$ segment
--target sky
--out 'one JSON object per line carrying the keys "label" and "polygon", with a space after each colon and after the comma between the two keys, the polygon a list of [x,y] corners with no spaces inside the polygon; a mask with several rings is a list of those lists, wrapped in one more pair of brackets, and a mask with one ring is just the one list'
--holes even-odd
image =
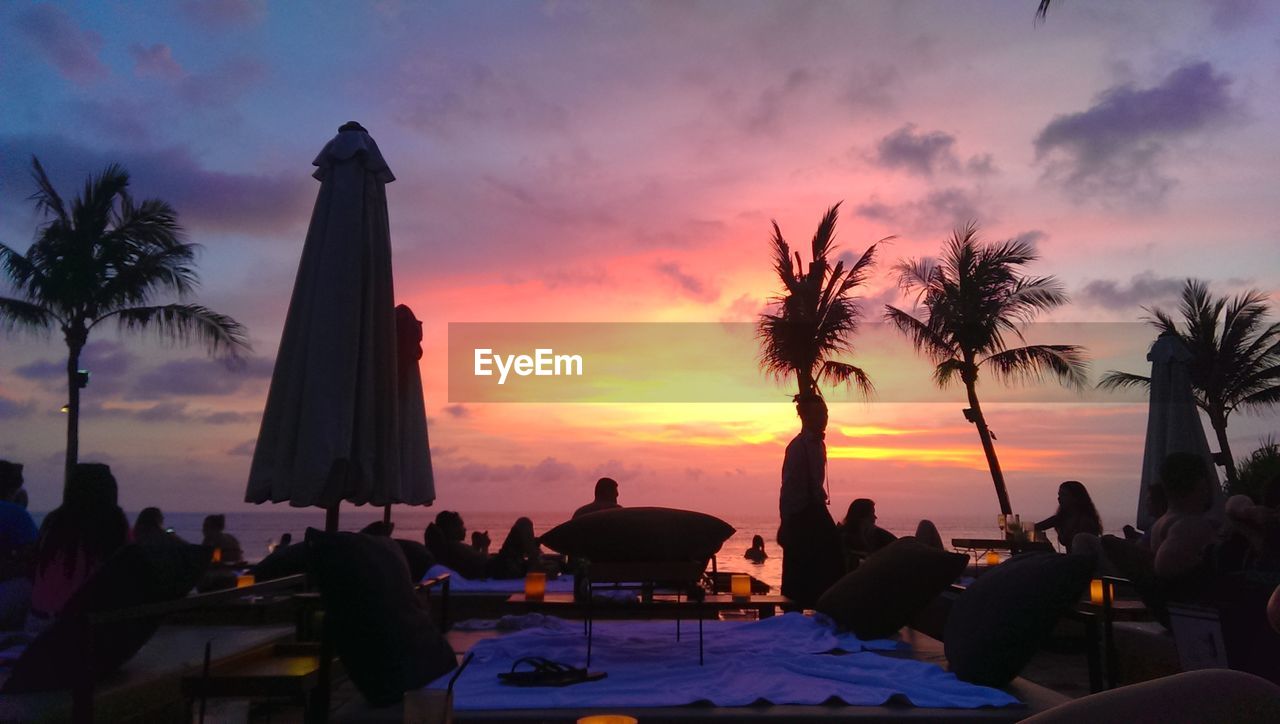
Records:
{"label": "sky", "polygon": [[[1152,331],[1140,323],[1145,305],[1173,309],[1184,278],[1204,279],[1218,295],[1257,289],[1278,298],[1280,149],[1272,120],[1280,115],[1280,9],[1260,0],[1060,1],[1037,23],[1034,2],[399,2],[270,4],[253,0],[180,0],[161,3],[3,3],[0,21],[0,241],[24,251],[42,223],[31,202],[30,157],[37,156],[66,197],[111,161],[130,170],[134,195],[173,203],[191,240],[201,245],[198,301],[247,325],[254,349],[244,366],[232,370],[195,348],[96,328],[83,359],[93,378],[82,399],[81,459],[111,463],[127,510],[154,504],[172,511],[239,510],[283,320],[317,188],[311,161],[344,121],[359,120],[376,139],[397,179],[387,187],[397,298],[424,320],[423,376],[439,507],[472,511],[566,511],[586,501],[597,476],[619,479],[623,504],[667,505],[730,515],[775,512],[782,451],[797,428],[789,388],[758,373],[750,344],[722,347],[742,396],[722,402],[633,394],[600,402],[482,402],[450,394],[450,323],[692,323],[749,325],[779,290],[770,262],[771,219],[802,249],[828,206],[841,202],[837,240],[846,258],[891,235],[861,296],[868,325],[849,359],[872,374],[875,397],[832,390],[829,483],[837,515],[855,496],[876,498],[881,517],[984,515],[999,512],[975,431],[962,417],[963,390],[931,390],[928,365],[876,325],[885,304],[907,305],[890,270],[896,260],[935,255],[953,228],[976,220],[984,240],[1028,239],[1042,256],[1029,271],[1057,276],[1073,301],[1045,318],[1059,342],[1091,346],[1094,382],[1106,368],[1143,373]],[[1133,518],[1147,412],[1140,397],[1073,396],[1046,384],[1009,392],[989,379],[980,388],[1016,512],[1047,517],[1062,479],[1080,479],[1091,489],[1109,529]],[[33,510],[57,505],[64,440],[65,348],[59,334],[0,333],[0,456],[25,462]],[[1240,457],[1278,430],[1276,412],[1231,417],[1231,444]],[[696,367],[673,344],[655,352],[651,366]]]}

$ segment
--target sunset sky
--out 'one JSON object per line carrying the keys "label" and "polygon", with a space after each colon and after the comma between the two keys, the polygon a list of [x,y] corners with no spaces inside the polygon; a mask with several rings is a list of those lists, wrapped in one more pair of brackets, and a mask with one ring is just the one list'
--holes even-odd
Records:
{"label": "sunset sky", "polygon": [[[1172,308],[1184,277],[1204,279],[1220,295],[1258,288],[1279,301],[1280,7],[1257,0],[1159,2],[1055,1],[1045,23],[1034,22],[1035,0],[988,2],[327,2],[272,4],[250,0],[177,1],[160,3],[3,3],[0,10],[0,241],[25,251],[40,223],[31,201],[30,157],[36,154],[66,197],[111,161],[131,171],[135,197],[161,197],[175,205],[191,240],[201,244],[199,301],[246,324],[255,349],[244,369],[228,370],[196,348],[95,329],[83,363],[93,376],[84,398],[80,457],[113,465],[126,509],[243,510],[244,482],[316,189],[311,160],[344,120],[359,120],[376,139],[397,179],[387,187],[398,298],[425,321],[423,372],[439,506],[463,510],[567,510],[587,500],[596,476],[619,479],[623,504],[658,504],[730,514],[775,511],[782,450],[798,426],[785,387],[753,373],[753,348],[724,346],[760,398],[750,402],[481,403],[449,400],[449,323],[753,322],[777,288],[768,257],[771,218],[803,249],[827,206],[843,201],[838,240],[848,254],[893,234],[863,295],[868,320],[877,322],[885,303],[904,304],[888,268],[896,259],[935,254],[952,228],[976,219],[986,240],[1031,239],[1043,256],[1031,271],[1060,277],[1073,302],[1046,319],[1094,350],[1093,381],[1114,363],[1144,374],[1151,331],[1138,325],[1144,304]],[[836,391],[828,439],[833,507],[872,496],[882,516],[996,513],[996,501],[976,434],[961,416],[963,390],[931,391],[928,367],[891,335],[869,328],[855,355],[881,390],[870,402]],[[981,387],[1016,512],[1049,515],[1059,481],[1075,477],[1091,488],[1109,529],[1133,518],[1147,410],[1139,397],[1070,396],[1048,387],[1007,393],[990,380]],[[33,510],[57,505],[64,445],[65,345],[56,334],[0,333],[0,456],[25,462]],[[1276,412],[1231,418],[1231,441],[1240,457],[1278,428]],[[934,402],[900,402],[913,390]]]}

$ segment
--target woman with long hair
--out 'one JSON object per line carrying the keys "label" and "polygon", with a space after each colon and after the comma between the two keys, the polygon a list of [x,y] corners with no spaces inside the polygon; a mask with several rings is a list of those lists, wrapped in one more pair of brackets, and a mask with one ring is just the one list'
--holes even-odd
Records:
{"label": "woman with long hair", "polygon": [[1068,552],[1076,535],[1083,533],[1102,536],[1102,526],[1099,514],[1085,486],[1080,481],[1070,480],[1060,484],[1058,491],[1058,506],[1054,515],[1035,524],[1035,529],[1039,531],[1054,529],[1058,537],[1059,544]]}
{"label": "woman with long hair", "polygon": [[127,542],[129,531],[127,520],[117,501],[118,491],[116,481],[107,465],[98,463],[80,463],[73,468],[62,505],[48,514],[42,524],[36,550],[35,571],[29,628],[39,631],[61,612],[66,603],[106,560]]}

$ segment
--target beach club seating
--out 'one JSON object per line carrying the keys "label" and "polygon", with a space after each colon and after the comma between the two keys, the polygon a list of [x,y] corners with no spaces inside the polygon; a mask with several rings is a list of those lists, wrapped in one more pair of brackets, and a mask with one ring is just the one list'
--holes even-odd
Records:
{"label": "beach club seating", "polygon": [[[735,529],[721,519],[699,512],[656,507],[608,509],[577,517],[559,525],[541,536],[539,543],[555,551],[585,562],[586,580],[578,583],[587,591],[585,626],[588,638],[587,660],[590,664],[593,624],[597,594],[603,589],[634,589],[640,592],[642,602],[652,602],[654,589],[664,587],[674,591],[678,602],[682,599],[694,604],[699,626],[700,662],[702,658],[702,612],[699,605],[703,597],[699,582],[708,564]],[[681,621],[677,617],[677,637]]]}

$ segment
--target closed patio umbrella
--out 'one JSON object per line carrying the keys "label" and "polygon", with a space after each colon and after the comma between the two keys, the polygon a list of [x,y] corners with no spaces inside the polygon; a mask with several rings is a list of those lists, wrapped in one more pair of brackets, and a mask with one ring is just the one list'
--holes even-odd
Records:
{"label": "closed patio umbrella", "polygon": [[[336,511],[340,501],[383,506],[401,502],[420,504],[433,500],[420,379],[415,390],[401,390],[397,358],[397,333],[385,184],[395,180],[372,137],[356,122],[344,124],[315,159],[315,176],[321,183],[302,253],[249,475],[246,496],[247,502],[286,502],[295,507],[318,506],[331,511],[327,527],[336,527]],[[410,420],[402,420],[403,394],[418,395]],[[426,494],[407,485],[402,472],[408,470],[411,478],[426,476]],[[421,441],[402,459],[405,434],[421,434]],[[421,415],[420,426],[412,414]]]}
{"label": "closed patio umbrella", "polygon": [[1194,400],[1188,364],[1192,356],[1179,336],[1169,331],[1160,335],[1150,349],[1146,359],[1152,362],[1148,419],[1139,492],[1137,522],[1139,529],[1149,530],[1155,519],[1150,509],[1148,494],[1150,487],[1160,483],[1160,466],[1167,455],[1176,452],[1195,453],[1203,458],[1215,491],[1214,509],[1222,510],[1223,498],[1197,406]]}

